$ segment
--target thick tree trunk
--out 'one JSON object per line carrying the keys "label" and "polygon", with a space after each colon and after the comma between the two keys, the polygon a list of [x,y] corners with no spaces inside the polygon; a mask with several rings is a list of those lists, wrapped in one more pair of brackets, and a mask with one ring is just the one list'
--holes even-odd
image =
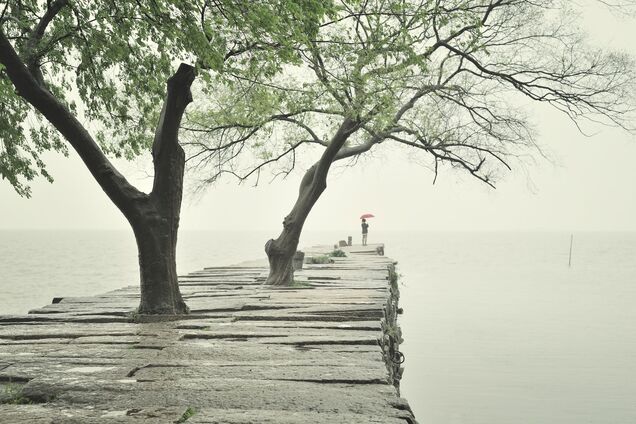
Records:
{"label": "thick tree trunk", "polygon": [[294,271],[293,266],[293,257],[296,251],[298,244],[298,239],[294,240],[289,238],[289,232],[288,235],[283,234],[276,240],[271,239],[266,243],[265,248],[268,257],[270,269],[266,284],[275,285],[291,285],[293,282]]}
{"label": "thick tree trunk", "polygon": [[139,252],[139,260],[141,288],[141,297],[138,312],[142,314],[155,314],[176,315],[188,313],[188,309],[180,293],[176,268],[176,224],[169,221],[158,215],[156,215],[133,227]]}
{"label": "thick tree trunk", "polygon": [[271,239],[266,243],[265,248],[269,263],[270,268],[266,284],[277,285],[291,285],[293,282],[293,258],[298,246],[301,232],[305,221],[311,209],[320,196],[321,190],[312,196],[312,183],[317,165],[313,165],[306,173],[301,184],[299,196],[295,206],[290,214],[286,216],[283,222],[283,230],[277,239]]}
{"label": "thick tree trunk", "polygon": [[326,188],[328,171],[333,161],[338,159],[338,154],[351,134],[357,130],[359,122],[349,119],[345,119],[325,150],[319,161],[306,172],[301,183],[297,200],[290,214],[286,216],[283,222],[283,230],[277,239],[270,239],[265,246],[265,250],[268,257],[270,268],[266,284],[277,285],[290,285],[293,281],[293,257],[298,246],[304,223],[311,210]]}

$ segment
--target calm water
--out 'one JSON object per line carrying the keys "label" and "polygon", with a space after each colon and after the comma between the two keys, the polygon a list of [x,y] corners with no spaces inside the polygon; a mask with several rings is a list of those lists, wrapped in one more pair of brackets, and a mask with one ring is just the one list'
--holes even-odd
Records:
{"label": "calm water", "polygon": [[[401,394],[409,399],[420,423],[445,424],[634,424],[636,418],[636,234],[575,234],[572,267],[568,268],[569,234],[513,233],[374,233],[371,238],[387,243],[387,254],[400,262],[403,315],[401,322],[406,343],[402,347],[407,359]],[[0,313],[21,313],[49,302],[53,296],[95,294],[138,282],[135,243],[128,232],[0,232],[0,237]],[[178,264],[181,274],[204,266],[228,264],[262,256],[262,247],[269,234],[239,233],[182,232]],[[333,241],[343,236],[310,233],[302,240],[303,245]]]}

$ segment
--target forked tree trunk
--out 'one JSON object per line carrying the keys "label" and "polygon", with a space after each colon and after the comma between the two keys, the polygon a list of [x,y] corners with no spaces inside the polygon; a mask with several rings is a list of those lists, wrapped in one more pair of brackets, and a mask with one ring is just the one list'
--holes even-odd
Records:
{"label": "forked tree trunk", "polygon": [[164,190],[155,191],[143,201],[136,219],[131,221],[138,247],[141,289],[141,297],[138,312],[142,314],[154,314],[175,315],[188,313],[188,309],[180,293],[176,265],[176,248],[182,198],[183,178],[185,159],[183,149],[177,144],[167,144],[161,154],[154,152],[155,168],[155,188],[162,186],[157,180],[166,175],[171,175],[172,179]]}
{"label": "forked tree trunk", "polygon": [[283,230],[277,239],[270,239],[265,246],[265,251],[268,257],[270,268],[266,284],[275,285],[290,285],[293,281],[293,258],[296,251],[305,221],[313,207],[327,186],[327,177],[329,169],[341,149],[351,134],[357,130],[358,125],[356,121],[346,118],[325,150],[319,161],[306,172],[301,183],[297,200],[290,214],[286,216],[283,222]]}
{"label": "forked tree trunk", "polygon": [[194,77],[194,68],[183,64],[179,69],[168,81],[168,91],[156,132],[152,150],[154,167],[154,182],[151,194],[136,203],[135,214],[129,218],[134,231],[138,247],[141,284],[141,298],[138,313],[143,314],[186,314],[188,309],[180,293],[176,268],[176,249],[183,190],[183,181],[185,165],[185,154],[178,142],[178,131],[183,113],[187,105],[192,101],[190,87]]}
{"label": "forked tree trunk", "polygon": [[155,173],[153,188],[151,194],[146,194],[133,187],[108,159],[90,134],[63,102],[48,90],[36,65],[28,69],[0,27],[0,61],[19,95],[39,111],[66,139],[76,151],[102,189],[129,221],[134,231],[138,246],[141,281],[141,298],[139,312],[146,314],[181,314],[187,312],[187,308],[181,296],[177,280],[175,255],[183,186],[184,153],[178,141],[178,133],[181,120],[187,106],[192,100],[190,88],[195,76],[195,69],[183,63],[167,83],[167,91],[160,119],[157,126],[152,150]]}

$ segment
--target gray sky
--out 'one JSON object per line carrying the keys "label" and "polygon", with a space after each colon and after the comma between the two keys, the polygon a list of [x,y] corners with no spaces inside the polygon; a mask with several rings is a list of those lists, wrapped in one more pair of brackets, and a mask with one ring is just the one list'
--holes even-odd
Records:
{"label": "gray sky", "polygon": [[[327,189],[310,215],[305,228],[312,231],[358,229],[360,213],[370,212],[375,214],[371,229],[416,231],[423,230],[489,230],[636,231],[636,165],[636,137],[614,129],[597,127],[594,136],[582,136],[567,118],[544,107],[533,108],[533,117],[540,132],[538,140],[553,162],[542,159],[504,175],[496,191],[456,171],[442,169],[436,185],[432,186],[433,172],[417,164],[404,150],[391,150],[387,144],[381,146],[355,168],[337,168],[332,170]],[[0,229],[127,229],[127,222],[98,186],[75,154],[67,158],[55,155],[48,156],[49,169],[56,181],[53,185],[40,180],[33,183],[32,199],[21,199],[5,181],[0,181]],[[283,218],[293,205],[302,173],[298,172],[285,179],[253,188],[248,184],[239,187],[234,182],[220,183],[201,196],[186,196],[183,206],[181,228],[189,230],[203,229],[224,230],[263,230],[279,232]],[[628,44],[636,38],[636,28],[630,20],[621,19],[591,7],[585,17],[585,24],[595,41],[623,49],[636,55],[636,48]],[[152,182],[141,170],[148,158],[137,163],[121,163],[121,169],[130,180],[140,188],[147,188]]]}

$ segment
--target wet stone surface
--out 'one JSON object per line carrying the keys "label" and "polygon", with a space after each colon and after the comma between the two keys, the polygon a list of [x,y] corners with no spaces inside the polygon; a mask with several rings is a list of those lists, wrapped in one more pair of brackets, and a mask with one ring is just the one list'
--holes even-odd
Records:
{"label": "wet stone surface", "polygon": [[[0,423],[174,423],[415,423],[407,402],[398,396],[399,367],[394,369],[386,353],[400,342],[389,338],[387,327],[394,335],[397,295],[389,278],[390,259],[377,255],[374,245],[323,265],[306,264],[296,275],[298,287],[274,288],[261,285],[267,270],[264,261],[201,270],[180,278],[182,292],[192,312],[183,318],[160,322],[150,317],[130,317],[138,302],[138,288],[128,287],[94,297],[56,298],[56,303],[32,311],[26,316],[0,316]],[[323,255],[331,250],[328,246],[305,249],[306,256]]]}

